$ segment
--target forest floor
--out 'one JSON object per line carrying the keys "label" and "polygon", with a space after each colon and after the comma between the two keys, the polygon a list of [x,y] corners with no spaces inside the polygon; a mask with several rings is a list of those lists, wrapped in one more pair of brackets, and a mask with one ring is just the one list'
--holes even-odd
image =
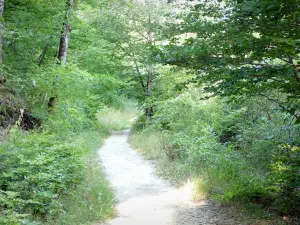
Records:
{"label": "forest floor", "polygon": [[130,130],[114,132],[106,141],[104,145],[98,152],[99,158],[104,168],[104,172],[116,193],[117,210],[118,212],[117,217],[104,224],[107,225],[178,225],[215,225],[238,224],[229,216],[222,212],[219,205],[211,201],[206,200],[195,202],[193,201],[192,190],[189,184],[182,188],[178,189],[174,187],[156,174],[154,162],[144,159],[142,155],[132,149],[127,140]]}

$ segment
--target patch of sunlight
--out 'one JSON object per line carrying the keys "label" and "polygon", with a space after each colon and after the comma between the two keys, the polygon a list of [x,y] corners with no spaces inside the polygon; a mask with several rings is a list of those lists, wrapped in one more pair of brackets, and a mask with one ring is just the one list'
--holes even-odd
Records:
{"label": "patch of sunlight", "polygon": [[120,109],[109,107],[105,107],[99,111],[97,115],[99,126],[104,129],[110,131],[118,131],[122,130],[129,129],[134,122],[136,121],[139,111],[135,103],[134,102],[130,102],[130,104],[126,103],[125,107]]}
{"label": "patch of sunlight", "polygon": [[184,199],[192,201],[197,201],[195,202],[206,200],[207,198],[207,194],[204,188],[204,184],[205,186],[203,179],[199,178],[191,180],[189,178],[184,185],[180,188],[180,192],[179,193],[183,196],[180,196]]}

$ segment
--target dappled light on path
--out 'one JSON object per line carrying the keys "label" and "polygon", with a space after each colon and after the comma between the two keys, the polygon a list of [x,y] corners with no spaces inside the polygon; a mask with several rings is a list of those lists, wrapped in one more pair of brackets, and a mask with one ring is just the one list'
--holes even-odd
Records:
{"label": "dappled light on path", "polygon": [[212,202],[208,201],[193,202],[192,197],[193,192],[191,183],[189,182],[183,187],[179,189],[174,188],[166,181],[162,179],[155,174],[155,168],[152,162],[145,159],[131,148],[127,141],[129,130],[120,132],[114,132],[112,136],[106,140],[105,145],[99,150],[98,154],[105,173],[110,181],[113,188],[116,192],[116,197],[118,214],[116,218],[106,223],[108,225],[135,225],[139,224],[144,225],[197,225],[201,224],[205,225],[220,224],[235,224],[231,222],[222,219],[222,215],[218,214],[217,209]]}

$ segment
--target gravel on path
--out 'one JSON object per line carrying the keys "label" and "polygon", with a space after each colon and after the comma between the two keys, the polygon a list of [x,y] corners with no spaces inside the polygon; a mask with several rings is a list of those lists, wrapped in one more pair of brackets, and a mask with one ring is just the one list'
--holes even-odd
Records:
{"label": "gravel on path", "polygon": [[175,188],[156,174],[153,162],[144,159],[142,155],[133,150],[127,141],[129,133],[129,129],[125,131],[115,132],[106,141],[104,145],[98,152],[99,158],[104,168],[104,172],[110,182],[112,187],[115,191],[117,204],[118,216],[104,225],[218,225],[230,225],[236,224],[218,211],[218,206],[212,202],[207,200],[198,202],[192,201],[192,190],[189,184],[179,190]]}

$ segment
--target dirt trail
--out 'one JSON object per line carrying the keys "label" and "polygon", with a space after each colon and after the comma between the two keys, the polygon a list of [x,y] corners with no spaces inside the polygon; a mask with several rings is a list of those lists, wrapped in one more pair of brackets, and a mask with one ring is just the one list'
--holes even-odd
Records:
{"label": "dirt trail", "polygon": [[119,213],[116,218],[106,223],[106,225],[190,225],[237,224],[225,218],[222,214],[218,213],[218,207],[209,201],[193,202],[192,199],[191,189],[188,184],[185,188],[180,189],[176,189],[167,182],[156,175],[154,166],[152,162],[145,159],[131,148],[127,141],[129,131],[114,132],[111,137],[107,139],[103,147],[99,150],[98,154],[101,162],[104,167],[104,171],[110,181],[112,186],[116,190],[117,209]]}

